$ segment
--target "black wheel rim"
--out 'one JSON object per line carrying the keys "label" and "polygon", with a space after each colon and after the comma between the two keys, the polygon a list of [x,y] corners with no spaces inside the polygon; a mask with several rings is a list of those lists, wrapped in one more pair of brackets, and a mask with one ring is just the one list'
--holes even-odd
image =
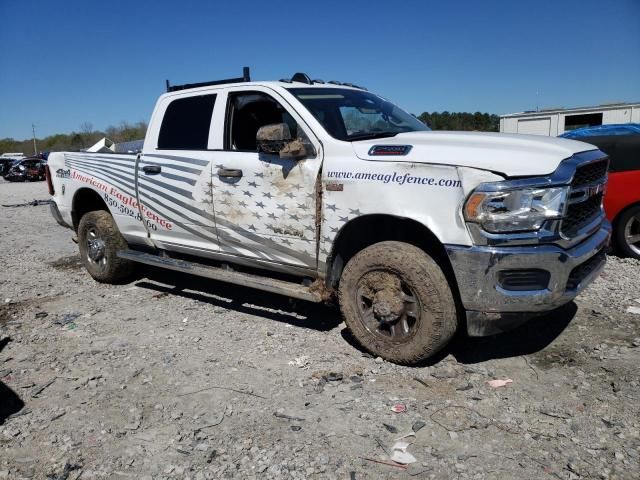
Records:
{"label": "black wheel rim", "polygon": [[393,343],[404,343],[410,341],[415,334],[420,323],[421,307],[419,300],[413,288],[396,273],[390,271],[374,270],[367,273],[361,277],[357,284],[356,293],[356,302],[360,320],[365,328],[372,334],[385,341]]}

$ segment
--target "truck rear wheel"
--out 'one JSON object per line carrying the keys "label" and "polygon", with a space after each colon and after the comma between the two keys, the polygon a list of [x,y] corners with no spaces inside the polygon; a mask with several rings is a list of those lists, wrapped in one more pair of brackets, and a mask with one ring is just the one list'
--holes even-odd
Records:
{"label": "truck rear wheel", "polygon": [[128,248],[127,243],[120,233],[112,216],[106,210],[90,211],[81,217],[78,228],[78,243],[82,262],[89,273],[95,280],[105,283],[116,283],[123,280],[131,275],[133,271],[133,263],[117,257],[117,252]]}
{"label": "truck rear wheel", "polygon": [[446,277],[436,261],[422,250],[412,245],[395,241],[384,241],[366,248],[355,255],[347,264],[340,279],[339,292],[340,305],[346,323],[356,339],[365,349],[392,362],[403,364],[414,364],[435,354],[445,346],[455,333],[457,326],[456,304]]}

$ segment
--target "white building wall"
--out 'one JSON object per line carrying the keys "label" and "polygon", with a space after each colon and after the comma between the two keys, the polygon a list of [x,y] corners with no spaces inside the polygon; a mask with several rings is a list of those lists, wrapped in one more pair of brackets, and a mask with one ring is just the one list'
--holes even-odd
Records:
{"label": "white building wall", "polygon": [[559,114],[558,117],[558,129],[557,134],[556,136],[561,134],[565,132],[565,115],[563,114]]}
{"label": "white building wall", "polygon": [[517,119],[513,118],[501,118],[500,123],[500,132],[509,133],[517,133]]}
{"label": "white building wall", "polygon": [[631,122],[631,108],[626,108],[622,109],[610,110],[603,112],[603,124],[612,124],[627,123]]}
{"label": "white building wall", "polygon": [[[640,123],[640,105],[622,105],[618,108],[601,108],[573,110],[568,110],[560,112],[534,112],[517,116],[506,116],[500,118],[500,132],[509,133],[529,133],[536,124],[535,120],[545,120],[550,123],[548,130],[548,136],[557,136],[565,132],[565,116],[599,113],[603,113],[603,124],[634,123]],[[536,131],[537,134],[542,134],[542,131]]]}
{"label": "white building wall", "polygon": [[560,133],[558,132],[559,124],[559,119],[560,115],[555,114],[557,115],[552,115],[550,119],[551,120],[550,125],[550,136],[556,136]]}

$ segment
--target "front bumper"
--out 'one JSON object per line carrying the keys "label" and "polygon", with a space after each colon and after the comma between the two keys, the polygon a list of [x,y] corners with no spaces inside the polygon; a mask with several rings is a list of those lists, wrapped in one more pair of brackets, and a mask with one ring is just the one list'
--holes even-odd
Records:
{"label": "front bumper", "polygon": [[[462,303],[467,311],[469,335],[486,335],[505,330],[530,315],[553,310],[571,301],[595,279],[605,265],[605,252],[611,236],[611,225],[605,221],[597,232],[576,246],[566,249],[553,245],[518,246],[506,247],[477,246],[469,247],[450,245],[446,247],[457,281]],[[548,283],[546,288],[531,290],[507,290],[500,285],[500,273],[527,269],[548,271]]]}

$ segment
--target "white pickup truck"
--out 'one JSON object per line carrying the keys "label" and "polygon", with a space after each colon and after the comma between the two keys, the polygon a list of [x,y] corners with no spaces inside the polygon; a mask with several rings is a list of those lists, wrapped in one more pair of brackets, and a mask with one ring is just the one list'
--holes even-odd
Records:
{"label": "white pickup truck", "polygon": [[316,81],[299,72],[290,80],[251,82],[246,68],[242,78],[170,87],[157,101],[140,154],[113,154],[70,152],[50,154],[47,168],[53,215],[58,222],[75,230],[82,260],[91,276],[101,282],[119,282],[131,274],[135,261],[316,302],[338,300],[347,326],[364,348],[393,362],[413,364],[441,350],[459,329],[471,335],[494,334],[571,301],[595,278],[603,266],[611,229],[601,209],[609,158],[593,146],[576,141],[519,135],[430,131],[425,125],[387,100],[349,83]]}

